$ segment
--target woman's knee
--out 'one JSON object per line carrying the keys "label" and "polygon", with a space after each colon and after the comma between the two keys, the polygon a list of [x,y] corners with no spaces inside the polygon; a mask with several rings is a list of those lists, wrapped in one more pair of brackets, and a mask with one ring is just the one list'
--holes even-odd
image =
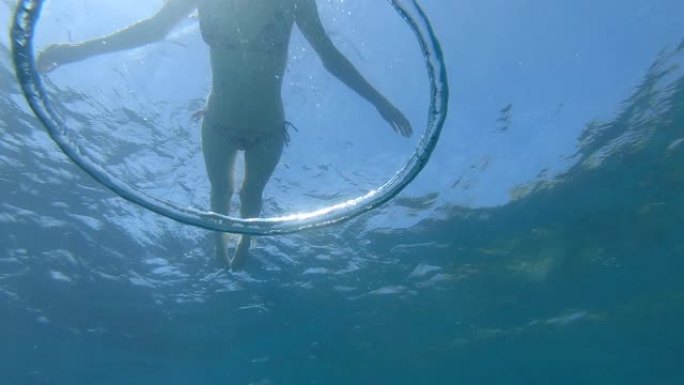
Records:
{"label": "woman's knee", "polygon": [[242,202],[261,202],[263,194],[264,186],[257,186],[245,184],[242,187],[240,191],[240,198]]}
{"label": "woman's knee", "polygon": [[234,192],[234,188],[231,183],[224,182],[222,183],[213,183],[212,181],[211,186],[211,193],[212,195],[221,196],[232,196],[233,192]]}
{"label": "woman's knee", "polygon": [[216,180],[210,177],[210,190],[211,196],[213,199],[226,197],[228,199],[233,196],[234,191],[234,187],[230,180],[223,178]]}

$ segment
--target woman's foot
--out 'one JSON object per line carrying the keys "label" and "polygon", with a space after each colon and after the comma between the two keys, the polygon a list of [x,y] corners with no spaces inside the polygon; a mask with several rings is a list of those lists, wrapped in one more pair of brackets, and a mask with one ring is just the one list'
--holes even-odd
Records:
{"label": "woman's foot", "polygon": [[246,236],[242,236],[237,246],[234,253],[229,265],[232,271],[236,271],[241,270],[249,256],[249,250],[251,242],[250,237]]}

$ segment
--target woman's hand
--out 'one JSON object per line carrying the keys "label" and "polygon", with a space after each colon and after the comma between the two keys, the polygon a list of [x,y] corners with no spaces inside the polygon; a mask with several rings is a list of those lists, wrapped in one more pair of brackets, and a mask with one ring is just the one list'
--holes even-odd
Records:
{"label": "woman's hand", "polygon": [[388,102],[381,104],[378,110],[381,115],[392,127],[394,131],[405,137],[411,136],[413,131],[410,123],[401,111]]}
{"label": "woman's hand", "polygon": [[83,59],[80,54],[80,46],[73,44],[52,44],[43,51],[39,53],[37,60],[37,68],[39,72],[44,73],[52,71],[61,65],[77,61]]}

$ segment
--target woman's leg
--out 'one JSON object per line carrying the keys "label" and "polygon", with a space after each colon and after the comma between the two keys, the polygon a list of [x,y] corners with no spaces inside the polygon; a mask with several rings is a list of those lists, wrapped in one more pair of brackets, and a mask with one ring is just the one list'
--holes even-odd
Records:
{"label": "woman's leg", "polygon": [[[272,135],[256,143],[245,151],[245,172],[243,184],[240,193],[240,210],[242,218],[249,218],[258,217],[261,212],[263,191],[274,170],[280,159],[283,150],[285,138],[281,130],[285,128],[279,128]],[[246,260],[251,242],[251,236],[243,235],[240,240],[230,264],[232,270],[236,270],[240,269]]]}
{"label": "woman's leg", "polygon": [[[210,203],[211,211],[221,214],[228,215],[230,210],[230,204],[232,195],[234,188],[234,180],[233,171],[237,149],[233,143],[226,139],[226,134],[225,129],[217,124],[209,117],[205,117],[202,126],[202,147],[205,163],[206,170],[208,175],[211,187]],[[224,263],[228,266],[230,261],[227,255],[227,245],[222,232],[215,232],[216,252],[216,256],[220,263]]]}

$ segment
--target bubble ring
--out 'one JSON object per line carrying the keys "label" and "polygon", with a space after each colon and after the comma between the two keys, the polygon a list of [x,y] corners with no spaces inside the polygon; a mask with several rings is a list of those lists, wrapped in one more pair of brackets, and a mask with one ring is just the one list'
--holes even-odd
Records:
{"label": "bubble ring", "polygon": [[238,218],[190,208],[183,208],[174,203],[153,197],[128,185],[121,180],[111,175],[101,166],[92,161],[70,137],[65,126],[48,101],[47,94],[37,70],[33,50],[33,38],[44,0],[23,0],[18,3],[11,32],[13,56],[16,73],[24,94],[33,111],[44,125],[51,137],[71,160],[95,179],[123,198],[159,214],[183,223],[211,230],[226,232],[259,235],[269,235],[291,233],[311,228],[326,226],[347,220],[380,206],[394,197],[414,179],[427,163],[437,143],[447,114],[448,92],[446,69],[440,45],[424,12],[415,0],[387,0],[408,24],[418,39],[425,60],[430,82],[430,103],[426,129],[413,154],[404,166],[381,186],[361,196],[314,211],[264,218]]}

